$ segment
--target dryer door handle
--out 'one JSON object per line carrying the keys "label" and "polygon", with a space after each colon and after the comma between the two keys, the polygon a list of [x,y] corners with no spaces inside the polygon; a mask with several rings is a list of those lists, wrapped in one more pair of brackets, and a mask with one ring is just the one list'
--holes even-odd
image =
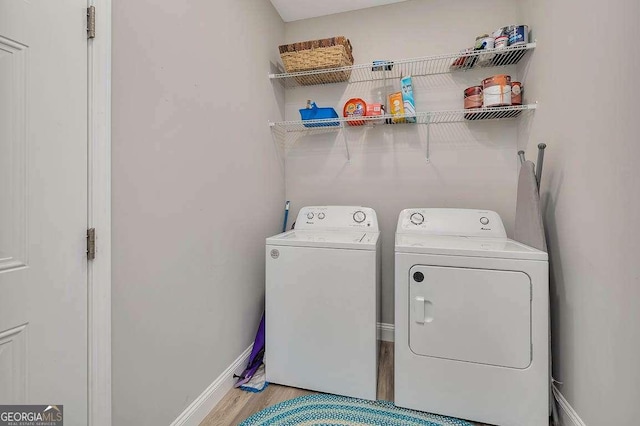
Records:
{"label": "dryer door handle", "polygon": [[427,300],[423,297],[415,297],[414,302],[414,318],[416,323],[420,324],[431,323],[433,320],[433,306],[432,302]]}
{"label": "dryer door handle", "polygon": [[414,300],[414,311],[415,319],[416,323],[423,324],[425,323],[425,301],[424,297],[416,297]]}

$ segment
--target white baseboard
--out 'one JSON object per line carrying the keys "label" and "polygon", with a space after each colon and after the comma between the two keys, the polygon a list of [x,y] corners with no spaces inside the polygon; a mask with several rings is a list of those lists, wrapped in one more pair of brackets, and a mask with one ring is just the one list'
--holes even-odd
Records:
{"label": "white baseboard", "polygon": [[394,342],[395,328],[393,324],[383,323],[377,323],[378,335],[378,340],[389,342]]}
{"label": "white baseboard", "polygon": [[245,368],[252,349],[252,344],[219,376],[215,379],[213,383],[184,410],[170,426],[198,426],[225,395],[232,389],[236,379],[232,378],[234,374],[240,374]]}
{"label": "white baseboard", "polygon": [[[233,374],[240,374],[244,369],[252,348],[252,344],[240,355],[234,361],[221,375],[217,377],[211,385],[178,416],[171,424],[171,426],[198,426],[206,417],[234,385],[235,381]],[[560,419],[561,426],[586,426],[586,424],[558,389],[554,385],[553,392],[556,400],[560,409],[559,413]],[[389,342],[394,342],[395,328],[393,324],[383,323],[377,323],[378,340]]]}
{"label": "white baseboard", "polygon": [[559,412],[560,422],[562,426],[586,426],[585,422],[580,418],[578,414],[562,394],[554,385],[553,390],[554,396],[560,408]]}

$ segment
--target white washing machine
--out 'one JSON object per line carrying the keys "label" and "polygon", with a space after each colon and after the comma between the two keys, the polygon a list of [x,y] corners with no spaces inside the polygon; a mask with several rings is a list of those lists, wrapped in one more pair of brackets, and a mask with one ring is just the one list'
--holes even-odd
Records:
{"label": "white washing machine", "polygon": [[548,258],[546,253],[508,239],[501,219],[497,213],[489,211],[454,209],[411,209],[402,211],[398,222],[395,246],[395,404],[403,407],[502,426],[547,426],[549,414],[549,324]]}
{"label": "white washing machine", "polygon": [[380,273],[380,242],[377,218],[374,209],[359,207],[330,206],[326,207],[306,207],[300,210],[294,230],[266,239],[266,348],[265,361],[267,381],[300,388],[372,400],[376,399],[377,377],[377,332]]}

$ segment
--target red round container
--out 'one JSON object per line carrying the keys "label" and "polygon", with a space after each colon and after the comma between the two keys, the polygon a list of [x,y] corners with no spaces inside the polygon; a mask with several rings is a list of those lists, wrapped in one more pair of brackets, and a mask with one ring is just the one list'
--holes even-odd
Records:
{"label": "red round container", "polygon": [[[353,98],[346,102],[343,111],[343,115],[345,118],[354,117],[362,117],[366,115],[367,105],[365,101],[359,98]],[[348,120],[347,123],[352,126],[357,126],[364,125],[366,121],[360,120]]]}
{"label": "red round container", "polygon": [[474,86],[467,88],[464,92],[464,109],[482,108],[483,104],[483,90],[482,86]]}

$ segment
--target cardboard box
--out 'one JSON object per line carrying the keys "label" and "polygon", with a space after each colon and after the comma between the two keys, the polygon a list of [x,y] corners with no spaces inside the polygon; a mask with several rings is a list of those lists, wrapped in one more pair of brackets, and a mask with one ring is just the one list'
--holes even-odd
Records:
{"label": "cardboard box", "polygon": [[[404,107],[402,93],[400,92],[389,95],[389,112],[393,117],[393,123],[405,123],[404,114]],[[400,117],[402,118],[395,118]]]}

